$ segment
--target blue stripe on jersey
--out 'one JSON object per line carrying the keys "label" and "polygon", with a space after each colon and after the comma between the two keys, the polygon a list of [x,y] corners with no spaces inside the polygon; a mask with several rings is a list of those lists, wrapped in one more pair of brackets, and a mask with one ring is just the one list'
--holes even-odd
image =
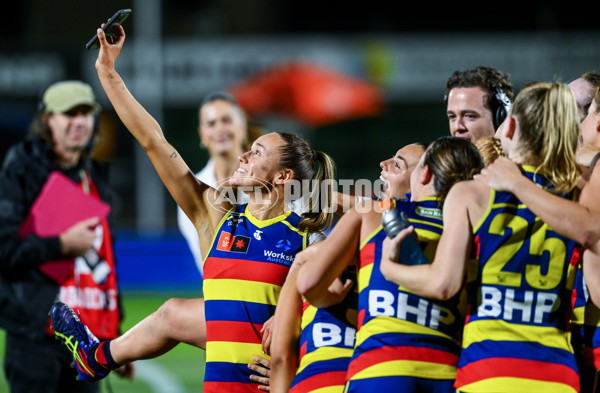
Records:
{"label": "blue stripe on jersey", "polygon": [[432,335],[421,335],[413,333],[382,333],[368,338],[362,342],[360,346],[354,350],[353,358],[360,356],[364,352],[385,347],[393,347],[416,346],[446,351],[457,354],[460,353],[460,344],[444,337]]}
{"label": "blue stripe on jersey", "polygon": [[[499,341],[485,340],[470,345],[469,350],[462,353],[459,362],[459,368],[467,364],[483,359],[488,358],[490,354],[494,357],[505,358],[515,358],[533,360],[541,360],[547,362],[565,365],[577,371],[577,366],[571,353],[565,350],[558,348],[547,347],[541,343],[535,342]],[[539,358],[539,353],[544,353],[544,359]]]}
{"label": "blue stripe on jersey", "polygon": [[340,358],[336,358],[314,362],[306,366],[294,379],[292,383],[291,387],[307,379],[307,378],[329,372],[342,371],[346,371],[348,367],[349,361],[349,357],[342,357]]}
{"label": "blue stripe on jersey", "polygon": [[[248,368],[247,364],[222,362],[207,362],[205,371],[204,382],[239,382],[253,384],[257,384],[250,379],[250,375],[261,375]],[[255,386],[254,389],[259,390]]]}
{"label": "blue stripe on jersey", "polygon": [[221,320],[226,321],[236,321],[241,322],[254,321],[261,324],[273,315],[275,310],[275,305],[263,304],[257,303],[226,300],[207,300],[205,305],[206,321],[217,321]]}
{"label": "blue stripe on jersey", "polygon": [[427,392],[444,393],[455,393],[453,386],[453,380],[437,380],[407,376],[390,376],[388,377],[380,377],[348,381],[344,393],[362,393],[366,392],[387,393],[417,393]]}

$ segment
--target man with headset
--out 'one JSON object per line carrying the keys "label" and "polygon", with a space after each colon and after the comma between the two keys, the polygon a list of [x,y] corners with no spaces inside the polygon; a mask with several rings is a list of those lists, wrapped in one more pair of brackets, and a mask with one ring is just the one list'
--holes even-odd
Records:
{"label": "man with headset", "polygon": [[[43,236],[20,231],[44,188],[44,198],[53,193],[55,198],[65,198],[64,188],[51,192],[45,186],[50,178],[62,174],[80,188],[85,198],[97,198],[110,205],[111,195],[108,183],[108,170],[107,165],[94,161],[91,157],[99,107],[90,86],[80,81],[57,82],[46,89],[39,104],[39,112],[32,124],[27,140],[12,146],[7,154],[0,173],[0,327],[7,330],[4,369],[11,393],[53,392],[99,392],[99,385],[75,381],[76,372],[70,366],[73,357],[60,342],[56,341],[49,325],[49,310],[56,301],[63,301],[79,311],[82,320],[86,320],[94,334],[106,339],[118,336],[121,312],[112,244],[112,229],[108,219],[96,217],[77,222],[56,236]],[[70,212],[64,211],[57,214],[65,217]],[[130,377],[132,369],[122,370]]]}
{"label": "man with headset", "polygon": [[485,66],[479,66],[475,68],[462,71],[455,71],[447,81],[445,99],[447,106],[447,113],[451,135],[467,139],[474,143],[481,138],[494,136],[496,131],[505,118],[510,108],[514,95],[513,87],[506,74],[494,68]]}

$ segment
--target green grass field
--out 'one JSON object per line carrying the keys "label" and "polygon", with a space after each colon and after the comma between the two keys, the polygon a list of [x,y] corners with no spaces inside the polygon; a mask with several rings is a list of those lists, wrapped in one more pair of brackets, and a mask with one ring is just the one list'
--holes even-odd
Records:
{"label": "green grass field", "polygon": [[[134,380],[124,380],[112,374],[105,380],[101,381],[101,392],[106,393],[116,392],[123,393],[195,393],[202,392],[202,385],[204,374],[204,351],[185,344],[181,344],[168,353],[152,360],[135,361],[136,373]],[[122,329],[126,330],[158,308],[167,299],[174,296],[187,298],[191,298],[202,295],[198,294],[149,293],[145,294],[125,292],[123,296],[123,303],[125,314],[125,318]],[[4,376],[3,368],[4,350],[4,331],[0,330],[0,376],[0,392],[9,392]]]}

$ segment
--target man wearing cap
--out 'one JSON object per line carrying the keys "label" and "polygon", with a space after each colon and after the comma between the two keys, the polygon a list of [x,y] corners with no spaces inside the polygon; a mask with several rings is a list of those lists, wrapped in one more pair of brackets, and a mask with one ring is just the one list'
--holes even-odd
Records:
{"label": "man wearing cap", "polygon": [[[75,381],[75,372],[70,366],[72,354],[56,340],[49,326],[48,311],[56,301],[65,302],[79,312],[81,318],[98,338],[109,339],[118,336],[121,314],[112,243],[111,219],[96,217],[77,222],[56,236],[43,236],[19,233],[41,191],[52,173],[58,172],[72,180],[86,198],[92,196],[110,205],[111,196],[108,184],[108,169],[106,165],[93,160],[90,155],[93,146],[96,116],[100,109],[90,86],[80,81],[62,81],[52,85],[45,90],[27,139],[9,148],[0,173],[0,326],[7,331],[4,369],[11,393],[64,392],[99,392],[99,386],[94,383]],[[60,199],[64,196],[59,188],[52,197]]]}

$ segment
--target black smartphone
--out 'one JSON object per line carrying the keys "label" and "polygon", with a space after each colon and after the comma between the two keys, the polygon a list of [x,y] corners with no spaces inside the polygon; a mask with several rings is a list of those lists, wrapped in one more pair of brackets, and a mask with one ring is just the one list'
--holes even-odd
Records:
{"label": "black smartphone", "polygon": [[[104,25],[102,28],[104,30],[107,39],[109,43],[113,43],[112,41],[114,37],[118,34],[118,26],[122,24],[129,16],[131,13],[131,9],[121,9],[114,14]],[[100,47],[100,43],[96,34],[89,40],[89,41],[86,45],[86,49],[97,49]]]}

